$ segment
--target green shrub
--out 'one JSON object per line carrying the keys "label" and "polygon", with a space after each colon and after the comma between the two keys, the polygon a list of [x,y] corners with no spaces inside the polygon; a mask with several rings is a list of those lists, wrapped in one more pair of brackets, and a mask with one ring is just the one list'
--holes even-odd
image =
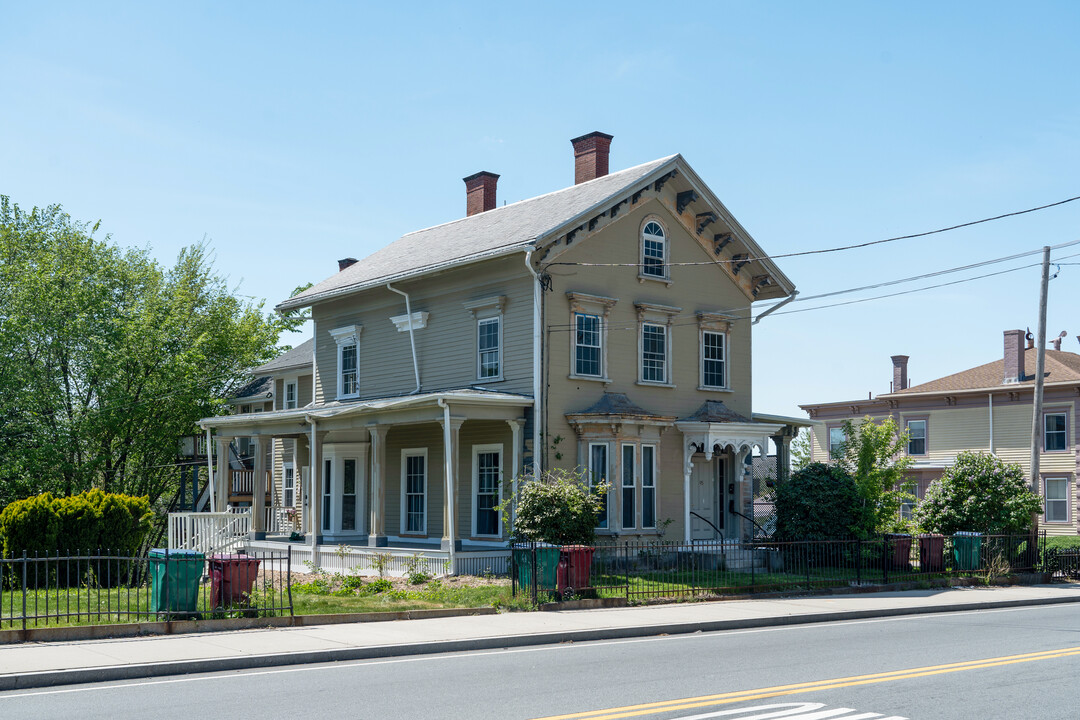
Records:
{"label": "green shrub", "polygon": [[8,504],[0,514],[0,539],[5,557],[21,556],[25,550],[28,554],[52,555],[56,553],[61,525],[61,520],[54,508],[54,498],[49,492]]}
{"label": "green shrub", "polygon": [[1030,492],[1019,464],[1007,464],[991,454],[976,452],[961,452],[952,467],[945,470],[941,478],[932,483],[915,512],[916,520],[925,531],[950,535],[960,531],[975,531],[991,534],[1018,534],[1030,527],[1032,513],[1041,513],[1041,502],[1039,497]]}
{"label": "green shrub", "polygon": [[517,493],[499,506],[508,525],[511,524],[510,508],[514,507],[511,542],[544,542],[559,545],[576,544],[591,545],[595,540],[598,515],[604,510],[609,484],[605,482],[590,485],[583,474],[561,469],[553,469],[536,478],[522,482]]}
{"label": "green shrub", "polygon": [[23,551],[48,555],[96,552],[99,548],[125,557],[137,554],[150,528],[151,512],[148,498],[106,493],[95,489],[78,495],[56,498],[47,493],[11,503],[0,514],[0,545],[5,556],[21,555]]}
{"label": "green shrub", "polygon": [[854,479],[843,467],[818,462],[810,464],[792,474],[789,480],[778,487],[776,502],[776,539],[783,541],[839,539],[853,537],[866,537],[873,524],[873,514],[865,508]]}

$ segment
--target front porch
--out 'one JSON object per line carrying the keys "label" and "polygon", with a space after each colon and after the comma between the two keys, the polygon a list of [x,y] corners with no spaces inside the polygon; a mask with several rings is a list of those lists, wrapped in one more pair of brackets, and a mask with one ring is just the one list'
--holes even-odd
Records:
{"label": "front porch", "polygon": [[415,571],[435,577],[450,575],[504,575],[508,572],[510,552],[505,545],[481,544],[465,542],[451,555],[450,551],[428,543],[397,543],[393,546],[377,547],[344,544],[312,546],[302,542],[290,542],[286,536],[269,536],[262,541],[249,540],[244,543],[245,548],[260,552],[270,550],[281,552],[287,550],[291,553],[293,566],[296,572],[311,572],[315,567],[327,572],[372,576],[405,577]]}

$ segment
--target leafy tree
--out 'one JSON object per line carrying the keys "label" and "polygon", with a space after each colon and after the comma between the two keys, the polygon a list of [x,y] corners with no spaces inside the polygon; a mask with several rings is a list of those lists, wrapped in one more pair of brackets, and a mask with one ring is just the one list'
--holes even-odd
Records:
{"label": "leafy tree", "polygon": [[807,430],[806,432],[799,432],[791,443],[789,449],[791,460],[791,471],[801,470],[811,463],[811,448],[810,435]]}
{"label": "leafy tree", "polygon": [[924,498],[915,511],[916,518],[922,528],[930,532],[949,534],[962,531],[976,531],[992,534],[1019,534],[1030,526],[1032,513],[1042,513],[1040,498],[1030,491],[1019,464],[1007,464],[992,454],[968,451],[960,453],[952,467],[946,469],[941,478],[931,483]]}
{"label": "leafy tree", "polygon": [[[560,545],[573,544],[590,544],[594,542],[598,515],[605,507],[605,499],[610,486],[607,482],[598,483],[590,487],[585,474],[556,468],[536,478],[524,480],[515,495],[501,503],[499,507],[507,524],[512,525],[511,542],[543,542]],[[511,507],[514,511],[511,524]]]}
{"label": "leafy tree", "polygon": [[849,472],[854,479],[870,523],[869,530],[873,533],[893,532],[905,529],[905,524],[900,518],[900,507],[906,501],[915,500],[910,491],[915,483],[905,475],[913,460],[905,454],[909,437],[907,431],[899,432],[893,419],[889,417],[879,423],[867,416],[856,426],[851,420],[845,421],[843,428],[845,438],[837,451],[836,462]]}
{"label": "leafy tree", "polygon": [[93,488],[148,497],[151,503],[174,489],[178,481],[174,463],[178,438],[193,431],[197,420],[219,411],[220,401],[247,379],[243,371],[274,358],[279,332],[304,319],[263,314],[262,305],[239,299],[214,271],[203,244],[184,248],[173,267],[162,267],[144,250],[121,250],[106,239],[94,238],[99,226],[75,222],[58,205],[26,212],[0,195],[0,505],[48,490],[63,497]]}
{"label": "leafy tree", "polygon": [[815,462],[793,473],[788,481],[778,486],[776,501],[776,538],[781,541],[834,539],[867,536],[867,515],[854,479],[842,466]]}

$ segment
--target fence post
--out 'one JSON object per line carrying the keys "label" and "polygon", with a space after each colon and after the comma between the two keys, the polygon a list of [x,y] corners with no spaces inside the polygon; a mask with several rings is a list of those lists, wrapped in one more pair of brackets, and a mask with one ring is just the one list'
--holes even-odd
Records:
{"label": "fence post", "polygon": [[22,628],[25,633],[27,627],[27,569],[28,555],[26,550],[24,548],[22,559]]}
{"label": "fence post", "polygon": [[294,616],[293,603],[291,589],[291,544],[287,548],[287,588],[289,604],[290,617]]}

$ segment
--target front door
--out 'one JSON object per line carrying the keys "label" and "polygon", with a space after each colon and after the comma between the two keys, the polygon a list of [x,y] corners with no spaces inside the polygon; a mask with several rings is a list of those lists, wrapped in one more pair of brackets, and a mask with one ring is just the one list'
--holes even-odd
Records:
{"label": "front door", "polygon": [[690,482],[691,532],[691,540],[709,540],[718,539],[714,529],[706,522],[700,518],[706,518],[715,524],[715,460],[705,461],[704,455],[694,456]]}

